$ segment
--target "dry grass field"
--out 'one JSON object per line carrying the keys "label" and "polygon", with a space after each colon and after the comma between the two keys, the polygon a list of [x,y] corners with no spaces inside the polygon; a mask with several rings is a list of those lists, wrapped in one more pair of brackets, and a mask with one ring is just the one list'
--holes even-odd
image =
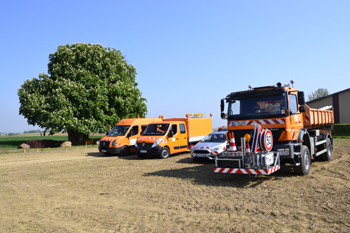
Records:
{"label": "dry grass field", "polygon": [[308,176],[297,176],[290,167],[285,167],[269,176],[251,177],[244,175],[213,174],[213,162],[192,162],[189,153],[179,154],[164,160],[156,159],[140,160],[135,154],[125,157],[111,156],[107,157],[98,152],[97,148],[86,148],[0,155],[0,232],[350,232],[350,139],[343,140],[337,139],[335,143],[332,162],[313,162]]}

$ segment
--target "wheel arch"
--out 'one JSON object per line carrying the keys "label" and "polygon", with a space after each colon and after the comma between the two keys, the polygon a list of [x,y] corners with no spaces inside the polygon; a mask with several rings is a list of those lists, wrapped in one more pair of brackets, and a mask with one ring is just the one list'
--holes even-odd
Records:
{"label": "wheel arch", "polygon": [[298,136],[297,141],[297,143],[301,144],[300,145],[300,149],[301,148],[303,144],[304,145],[308,147],[308,148],[311,153],[311,141],[310,136],[307,130],[305,129],[303,129],[299,130],[299,132]]}

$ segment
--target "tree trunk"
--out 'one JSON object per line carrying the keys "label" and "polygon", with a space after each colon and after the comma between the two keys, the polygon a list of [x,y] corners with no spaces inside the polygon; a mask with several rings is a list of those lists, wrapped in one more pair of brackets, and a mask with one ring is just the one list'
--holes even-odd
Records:
{"label": "tree trunk", "polygon": [[85,140],[89,138],[89,135],[78,132],[72,131],[70,132],[68,132],[68,139],[72,144],[73,145],[83,145],[85,144]]}

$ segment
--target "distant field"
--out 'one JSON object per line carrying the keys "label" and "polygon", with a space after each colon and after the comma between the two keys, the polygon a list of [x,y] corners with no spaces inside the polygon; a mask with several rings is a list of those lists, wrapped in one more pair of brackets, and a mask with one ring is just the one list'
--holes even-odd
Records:
{"label": "distant field", "polygon": [[[36,133],[32,134],[23,134],[7,136],[0,136],[0,148],[16,149],[20,145],[29,141],[36,140],[48,140],[63,141],[67,141],[68,139],[68,134],[60,134],[49,136],[42,136],[41,137],[39,133]],[[104,136],[104,135],[100,134],[102,135],[93,135],[89,137],[91,138],[100,138]]]}

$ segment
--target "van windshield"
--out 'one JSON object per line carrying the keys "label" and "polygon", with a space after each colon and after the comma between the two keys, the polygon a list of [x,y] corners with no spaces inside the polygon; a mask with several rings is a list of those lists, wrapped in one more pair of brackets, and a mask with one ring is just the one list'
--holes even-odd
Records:
{"label": "van windshield", "polygon": [[130,127],[130,125],[116,125],[110,132],[108,135],[123,136],[126,134]]}
{"label": "van windshield", "polygon": [[152,124],[148,125],[148,126],[143,134],[143,136],[152,135],[165,135],[165,134],[167,131],[169,127],[169,124]]}

